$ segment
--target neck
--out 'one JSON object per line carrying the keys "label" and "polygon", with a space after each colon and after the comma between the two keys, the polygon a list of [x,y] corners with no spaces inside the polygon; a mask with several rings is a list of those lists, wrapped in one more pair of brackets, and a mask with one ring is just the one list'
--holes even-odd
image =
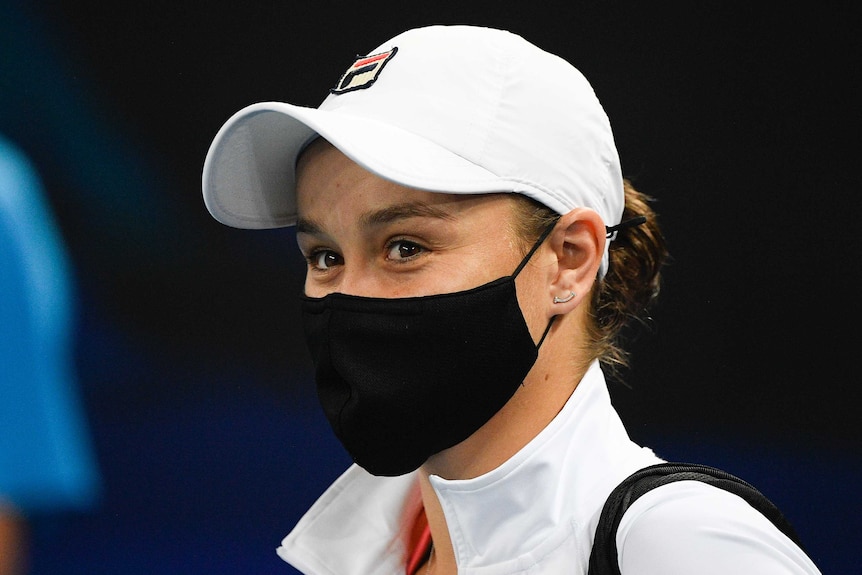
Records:
{"label": "neck", "polygon": [[457,574],[457,565],[455,560],[454,551],[443,511],[435,492],[429,481],[429,474],[424,470],[420,470],[419,477],[420,488],[426,515],[431,533],[432,541],[432,552],[426,564],[420,573],[438,575]]}

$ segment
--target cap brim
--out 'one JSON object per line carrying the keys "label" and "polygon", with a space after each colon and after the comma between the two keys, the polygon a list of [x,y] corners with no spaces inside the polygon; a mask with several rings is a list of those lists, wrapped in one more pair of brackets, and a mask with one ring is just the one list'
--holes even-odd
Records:
{"label": "cap brim", "polygon": [[258,229],[289,226],[296,222],[295,163],[303,148],[318,135],[324,138],[362,167],[379,176],[411,188],[450,193],[480,193],[516,191],[523,183],[508,181],[426,139],[389,124],[352,115],[342,110],[323,110],[276,102],[253,104],[240,110],[222,126],[210,147],[204,165],[202,180],[204,200],[207,208],[216,220],[231,227]]}

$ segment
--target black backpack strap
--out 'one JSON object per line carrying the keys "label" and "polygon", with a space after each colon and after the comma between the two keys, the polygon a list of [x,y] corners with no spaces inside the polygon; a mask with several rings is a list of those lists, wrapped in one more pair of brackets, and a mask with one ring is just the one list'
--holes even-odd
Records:
{"label": "black backpack strap", "polygon": [[652,489],[672,482],[684,480],[697,480],[730,492],[739,496],[764,515],[795,543],[802,548],[799,538],[790,524],[775,505],[766,497],[750,484],[724,471],[704,465],[680,463],[662,463],[641,469],[628,477],[611,492],[602,510],[595,536],[589,563],[589,575],[620,575],[617,555],[616,534],[620,522],[625,512],[635,500]]}

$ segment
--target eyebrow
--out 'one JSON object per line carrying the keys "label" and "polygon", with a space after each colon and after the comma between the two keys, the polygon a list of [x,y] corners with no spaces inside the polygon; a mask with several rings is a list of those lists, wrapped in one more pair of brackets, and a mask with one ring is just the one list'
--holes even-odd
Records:
{"label": "eyebrow", "polygon": [[360,219],[360,224],[364,226],[376,226],[391,223],[395,221],[417,217],[427,217],[446,220],[453,220],[454,216],[449,212],[422,202],[407,202],[405,203],[397,204],[369,212],[363,215]]}
{"label": "eyebrow", "polygon": [[309,219],[302,218],[298,218],[295,225],[296,232],[297,234],[320,235],[322,231],[319,225],[318,225],[313,221]]}
{"label": "eyebrow", "polygon": [[[391,223],[396,221],[419,217],[432,218],[450,221],[455,219],[452,213],[422,202],[406,202],[385,207],[365,213],[359,219],[359,224],[364,227],[374,227]],[[319,235],[323,233],[321,226],[311,219],[299,218],[296,224],[297,233]]]}

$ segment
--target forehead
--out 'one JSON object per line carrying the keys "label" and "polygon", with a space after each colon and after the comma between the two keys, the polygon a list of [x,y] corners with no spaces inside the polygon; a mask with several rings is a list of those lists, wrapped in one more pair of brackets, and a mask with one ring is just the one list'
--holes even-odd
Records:
{"label": "forehead", "polygon": [[342,224],[359,222],[367,225],[382,224],[401,219],[416,218],[431,218],[451,221],[488,212],[495,212],[497,217],[508,217],[512,212],[513,194],[488,194],[472,195],[431,192],[409,188],[379,177],[364,169],[323,139],[318,139],[307,148],[297,163],[297,201],[299,220],[297,226],[298,231],[306,231],[311,227],[326,220],[339,219]]}

